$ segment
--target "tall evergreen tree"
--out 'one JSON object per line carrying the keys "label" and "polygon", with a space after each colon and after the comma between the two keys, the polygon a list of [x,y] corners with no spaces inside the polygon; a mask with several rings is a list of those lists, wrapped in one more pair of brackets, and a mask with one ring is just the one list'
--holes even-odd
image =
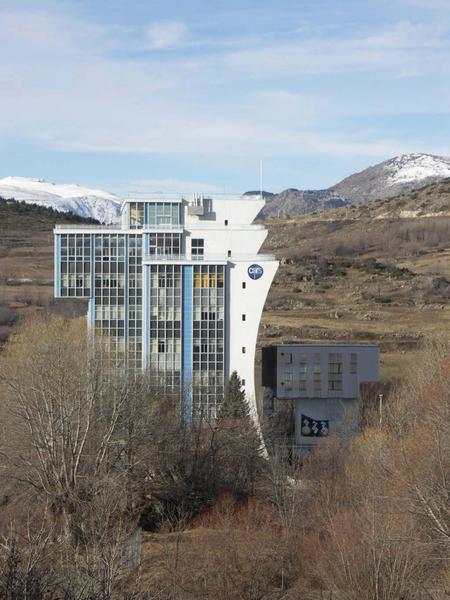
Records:
{"label": "tall evergreen tree", "polygon": [[250,419],[250,410],[245,395],[245,390],[242,389],[242,381],[237,372],[233,371],[225,387],[224,398],[220,407],[218,417],[228,419]]}

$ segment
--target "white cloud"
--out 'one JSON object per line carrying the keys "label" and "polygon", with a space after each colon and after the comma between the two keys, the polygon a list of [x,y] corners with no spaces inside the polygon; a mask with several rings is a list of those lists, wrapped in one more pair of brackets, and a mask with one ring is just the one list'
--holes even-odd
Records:
{"label": "white cloud", "polygon": [[146,193],[150,194],[155,193],[191,194],[198,193],[219,193],[223,191],[220,187],[206,182],[176,179],[177,178],[168,178],[166,179],[142,179],[130,182],[121,186],[124,189],[129,193]]}
{"label": "white cloud", "polygon": [[[377,69],[393,73],[420,72],[435,65],[448,49],[443,26],[416,26],[406,23],[360,38],[324,39],[314,38],[268,45],[254,39],[248,45],[242,37],[238,44],[240,50],[231,50],[224,44],[219,51],[197,54],[188,58],[174,51],[160,60],[158,53],[148,53],[137,60],[110,51],[126,48],[131,35],[117,28],[99,27],[66,14],[37,10],[24,12],[5,11],[0,8],[2,51],[0,59],[0,113],[10,117],[0,121],[0,134],[57,149],[71,151],[141,152],[198,156],[264,157],[307,154],[385,158],[405,148],[395,140],[372,132],[356,135],[344,130],[326,135],[321,122],[340,112],[363,114],[363,98],[359,97],[357,106],[341,102],[333,89],[321,94],[294,93],[288,89],[299,75],[347,71],[368,72]],[[172,48],[187,41],[188,33],[184,23],[171,21],[151,24],[148,40],[153,48]],[[186,191],[176,180],[150,180],[155,187]],[[137,40],[132,48],[145,47],[145,40]],[[412,112],[415,105],[412,97],[407,108]],[[276,80],[283,76],[286,88]],[[442,78],[449,67],[443,64]],[[215,191],[202,187],[199,191]]]}
{"label": "white cloud", "polygon": [[263,79],[282,74],[296,75],[353,72],[369,72],[377,70],[387,73],[395,73],[413,68],[420,73],[434,71],[449,70],[448,57],[450,42],[448,35],[450,27],[446,24],[417,25],[407,22],[401,22],[383,30],[372,32],[363,37],[332,37],[314,37],[293,41],[272,43],[249,49],[243,48],[229,54],[223,58],[228,67],[238,71],[250,73],[254,78]]}
{"label": "white cloud", "polygon": [[187,37],[188,32],[187,28],[183,23],[175,21],[163,21],[159,22],[155,22],[150,25],[147,30],[147,36],[151,47],[155,49],[162,49],[171,48],[179,45],[184,42]]}

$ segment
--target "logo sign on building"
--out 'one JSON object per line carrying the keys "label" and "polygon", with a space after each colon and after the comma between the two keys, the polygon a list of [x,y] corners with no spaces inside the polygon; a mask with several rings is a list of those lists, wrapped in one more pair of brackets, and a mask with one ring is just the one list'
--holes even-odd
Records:
{"label": "logo sign on building", "polygon": [[252,264],[248,269],[248,274],[251,279],[256,280],[262,277],[264,271],[262,267],[256,264]]}

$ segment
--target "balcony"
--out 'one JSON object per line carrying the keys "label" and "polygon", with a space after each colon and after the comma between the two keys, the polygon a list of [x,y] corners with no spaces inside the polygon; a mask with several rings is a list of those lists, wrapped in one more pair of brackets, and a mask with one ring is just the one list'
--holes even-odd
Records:
{"label": "balcony", "polygon": [[230,257],[225,253],[218,253],[216,254],[206,254],[202,256],[191,256],[184,254],[160,254],[144,255],[143,260],[146,262],[165,262],[188,263],[215,263],[238,262],[266,262],[278,260],[274,255],[260,254],[247,254],[233,253]]}

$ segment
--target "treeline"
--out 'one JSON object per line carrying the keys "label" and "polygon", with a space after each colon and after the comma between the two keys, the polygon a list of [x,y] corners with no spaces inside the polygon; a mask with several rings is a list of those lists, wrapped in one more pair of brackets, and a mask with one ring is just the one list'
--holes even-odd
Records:
{"label": "treeline", "polygon": [[49,207],[42,206],[34,203],[29,203],[22,201],[17,201],[14,199],[7,199],[0,197],[0,228],[5,228],[17,225],[18,221],[26,217],[28,222],[30,220],[45,220],[52,224],[59,223],[74,223],[97,224],[100,222],[94,219],[82,217],[72,212],[61,212]]}
{"label": "treeline", "polygon": [[[381,413],[366,414],[364,431],[351,439],[330,438],[322,447],[295,464],[280,463],[266,454],[249,414],[238,376],[232,375],[217,420],[199,414],[192,422],[183,419],[176,394],[172,397],[145,379],[127,379],[114,369],[106,379],[102,348],[91,346],[78,322],[59,319],[30,325],[8,345],[0,367],[2,397],[0,457],[3,502],[0,508],[0,598],[40,600],[151,600],[295,600],[399,600],[444,599],[450,588],[450,351],[446,341],[430,343],[417,358],[414,369],[405,374],[404,383],[392,392]],[[266,445],[270,452],[272,432],[263,426]],[[140,528],[150,532],[140,540]]]}

